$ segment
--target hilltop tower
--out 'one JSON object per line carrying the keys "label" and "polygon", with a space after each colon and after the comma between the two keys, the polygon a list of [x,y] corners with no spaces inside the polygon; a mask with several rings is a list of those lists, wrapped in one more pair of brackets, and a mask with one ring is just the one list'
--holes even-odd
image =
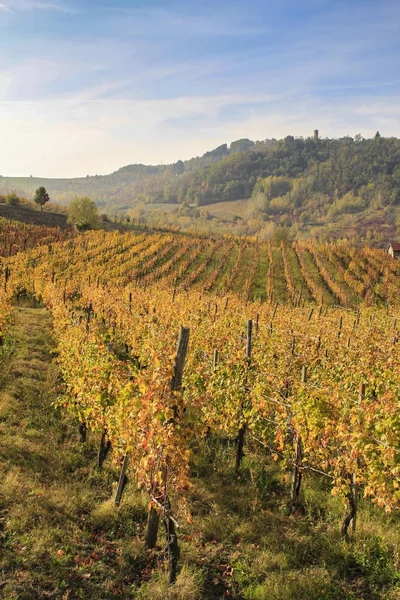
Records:
{"label": "hilltop tower", "polygon": [[319,133],[318,129],[315,129],[314,132],[314,137],[313,135],[314,141],[318,141],[319,137]]}

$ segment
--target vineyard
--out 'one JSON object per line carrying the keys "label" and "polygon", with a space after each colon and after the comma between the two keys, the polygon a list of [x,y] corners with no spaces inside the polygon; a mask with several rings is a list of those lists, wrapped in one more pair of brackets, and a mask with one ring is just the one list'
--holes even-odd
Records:
{"label": "vineyard", "polygon": [[317,244],[310,242],[274,245],[270,242],[259,243],[250,238],[243,239],[228,237],[215,240],[196,238],[175,234],[148,233],[90,232],[83,236],[75,237],[72,233],[44,227],[0,225],[3,257],[8,257],[36,246],[48,246],[54,241],[58,243],[51,258],[39,253],[35,261],[44,259],[51,266],[53,275],[66,285],[99,284],[106,286],[133,286],[143,288],[158,283],[178,290],[210,293],[219,297],[230,294],[238,294],[244,301],[276,302],[295,307],[313,303],[351,308],[361,304],[368,306],[398,305],[398,278],[400,266],[383,251],[369,248],[357,249],[346,243]]}
{"label": "vineyard", "polygon": [[[217,241],[165,234],[88,232],[80,236],[61,238],[59,233],[19,233],[3,227],[1,326],[5,337],[14,300],[27,296],[44,305],[51,314],[62,386],[57,405],[79,432],[81,443],[98,443],[97,470],[105,470],[110,461],[119,476],[112,502],[121,507],[130,489],[146,498],[149,513],[141,534],[144,546],[153,553],[164,537],[169,584],[177,584],[194,523],[206,519],[207,507],[196,500],[203,471],[218,471],[222,455],[231,495],[247,493],[246,513],[271,522],[272,505],[289,523],[304,522],[306,499],[317,484],[334,497],[343,514],[337,525],[337,544],[356,544],[360,509],[378,512],[396,530],[400,505],[399,284],[400,265],[381,251],[341,244],[296,243],[275,245],[247,239],[222,238]],[[206,598],[279,598],[399,598],[398,575],[393,575],[358,592],[347,582],[318,579],[319,593],[305,585],[282,596],[264,584],[274,570],[273,566],[252,579],[245,557],[239,553],[234,567],[225,565]],[[275,483],[266,483],[260,495],[260,481],[266,479],[274,472]],[[275,481],[279,481],[279,509],[276,504]],[[321,535],[321,523],[315,525],[315,536]],[[324,516],[328,506],[319,508]],[[238,534],[237,546],[244,541]],[[222,513],[219,520],[230,520]]]}

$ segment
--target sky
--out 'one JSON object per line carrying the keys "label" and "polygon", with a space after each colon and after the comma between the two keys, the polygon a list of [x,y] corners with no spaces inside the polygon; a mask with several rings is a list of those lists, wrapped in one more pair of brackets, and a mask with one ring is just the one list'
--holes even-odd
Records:
{"label": "sky", "polygon": [[0,175],[9,176],[71,177],[110,173],[129,163],[165,164],[197,156],[217,146],[244,137],[256,140],[291,135],[308,137],[318,128],[322,137],[373,136],[378,129],[383,137],[400,136],[400,0],[195,0],[0,0]]}

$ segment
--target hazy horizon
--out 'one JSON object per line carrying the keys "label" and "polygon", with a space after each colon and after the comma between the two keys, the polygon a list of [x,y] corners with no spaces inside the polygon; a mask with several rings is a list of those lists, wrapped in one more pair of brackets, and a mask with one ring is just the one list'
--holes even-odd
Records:
{"label": "hazy horizon", "polygon": [[258,0],[209,3],[114,0],[78,1],[0,0],[0,123],[3,144],[0,149],[0,175],[14,177],[70,178],[109,174],[130,163],[165,164],[201,155],[219,145],[245,137],[255,140],[289,135],[309,137],[317,127],[322,137],[373,136],[378,129],[383,137],[400,136],[400,35],[400,4],[396,0],[284,1],[279,4]]}
{"label": "hazy horizon", "polygon": [[[203,155],[192,156],[184,157],[179,157],[175,160],[168,163],[166,162],[157,163],[143,162],[128,163],[121,165],[114,171],[99,173],[73,176],[49,176],[37,174],[37,175],[26,174],[14,175],[9,175],[0,173],[0,177],[4,179],[10,178],[15,179],[27,179],[25,178],[42,179],[66,180],[73,179],[84,179],[89,175],[89,177],[100,176],[106,176],[115,172],[124,167],[136,164],[140,164],[146,166],[167,166],[173,164],[179,160],[186,161]],[[318,130],[319,138],[322,139],[341,139],[338,137],[333,137],[322,135],[323,132]],[[313,138],[314,130],[309,135],[299,136],[293,136],[297,139]],[[370,136],[361,136],[365,139],[371,139],[375,137],[376,131]],[[231,143],[238,140],[232,140],[229,142],[222,141],[220,145],[226,143],[229,149]],[[349,134],[349,137],[354,138],[359,132],[353,135]],[[213,150],[216,148],[208,148],[205,152]],[[398,137],[396,136],[384,136],[379,132],[382,137]],[[346,135],[341,137],[347,137],[347,133]],[[282,138],[274,138],[277,139],[284,139]],[[251,140],[254,141],[261,141],[259,140]]]}

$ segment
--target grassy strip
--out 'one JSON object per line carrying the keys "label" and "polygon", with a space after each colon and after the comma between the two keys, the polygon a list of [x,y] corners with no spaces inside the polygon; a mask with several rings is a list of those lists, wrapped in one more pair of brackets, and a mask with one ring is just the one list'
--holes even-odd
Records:
{"label": "grassy strip", "polygon": [[274,265],[273,280],[274,297],[274,301],[282,303],[286,303],[288,300],[288,294],[286,281],[284,272],[284,268],[281,250],[280,247],[273,247],[272,249]]}
{"label": "grassy strip", "polygon": [[208,260],[214,249],[215,243],[211,242],[209,244],[205,246],[203,250],[199,253],[192,263],[191,266],[190,270],[188,273],[188,277],[190,277],[191,273],[196,270],[200,267]]}
{"label": "grassy strip", "polygon": [[239,253],[239,246],[235,244],[230,253],[225,265],[214,284],[211,291],[219,291],[224,289],[226,283],[230,277],[236,265]]}
{"label": "grassy strip", "polygon": [[298,261],[297,256],[292,246],[287,246],[286,251],[287,261],[288,265],[298,296],[301,295],[301,299],[307,303],[312,302],[312,296],[311,296],[307,285],[302,274],[300,265]]}
{"label": "grassy strip", "polygon": [[250,245],[243,249],[243,252],[237,275],[231,285],[230,289],[233,293],[246,295],[244,293],[246,283],[250,274],[253,264],[255,249],[255,245]]}
{"label": "grassy strip", "polygon": [[206,268],[199,276],[195,283],[195,287],[202,288],[209,283],[212,288],[212,281],[213,275],[218,268],[221,263],[224,259],[225,255],[229,252],[229,247],[226,242],[217,247],[209,263]]}
{"label": "grassy strip", "polygon": [[187,273],[185,279],[180,283],[188,289],[196,284],[202,275],[207,269],[209,265],[212,261],[214,254],[216,250],[216,243],[210,243],[204,248],[197,257],[192,263],[190,268]]}
{"label": "grassy strip", "polygon": [[268,250],[266,244],[260,244],[259,251],[259,258],[257,267],[253,283],[252,294],[254,300],[262,299],[266,300],[266,283],[269,266],[268,255]]}
{"label": "grassy strip", "polygon": [[75,432],[53,405],[58,382],[58,373],[52,359],[51,317],[44,309],[19,307],[14,310],[8,345],[12,347],[12,355],[6,359],[0,399],[0,467],[2,474],[0,489],[0,543],[1,547],[0,570],[1,574],[0,587],[2,598],[12,600],[53,598],[62,599],[89,598],[95,600],[131,597],[130,592],[137,578],[142,579],[147,559],[137,536],[137,523],[143,520],[145,511],[139,499],[129,498],[118,515],[109,501],[113,481],[116,475],[112,469],[100,474],[92,467],[95,463],[95,450],[89,445],[81,445]]}

